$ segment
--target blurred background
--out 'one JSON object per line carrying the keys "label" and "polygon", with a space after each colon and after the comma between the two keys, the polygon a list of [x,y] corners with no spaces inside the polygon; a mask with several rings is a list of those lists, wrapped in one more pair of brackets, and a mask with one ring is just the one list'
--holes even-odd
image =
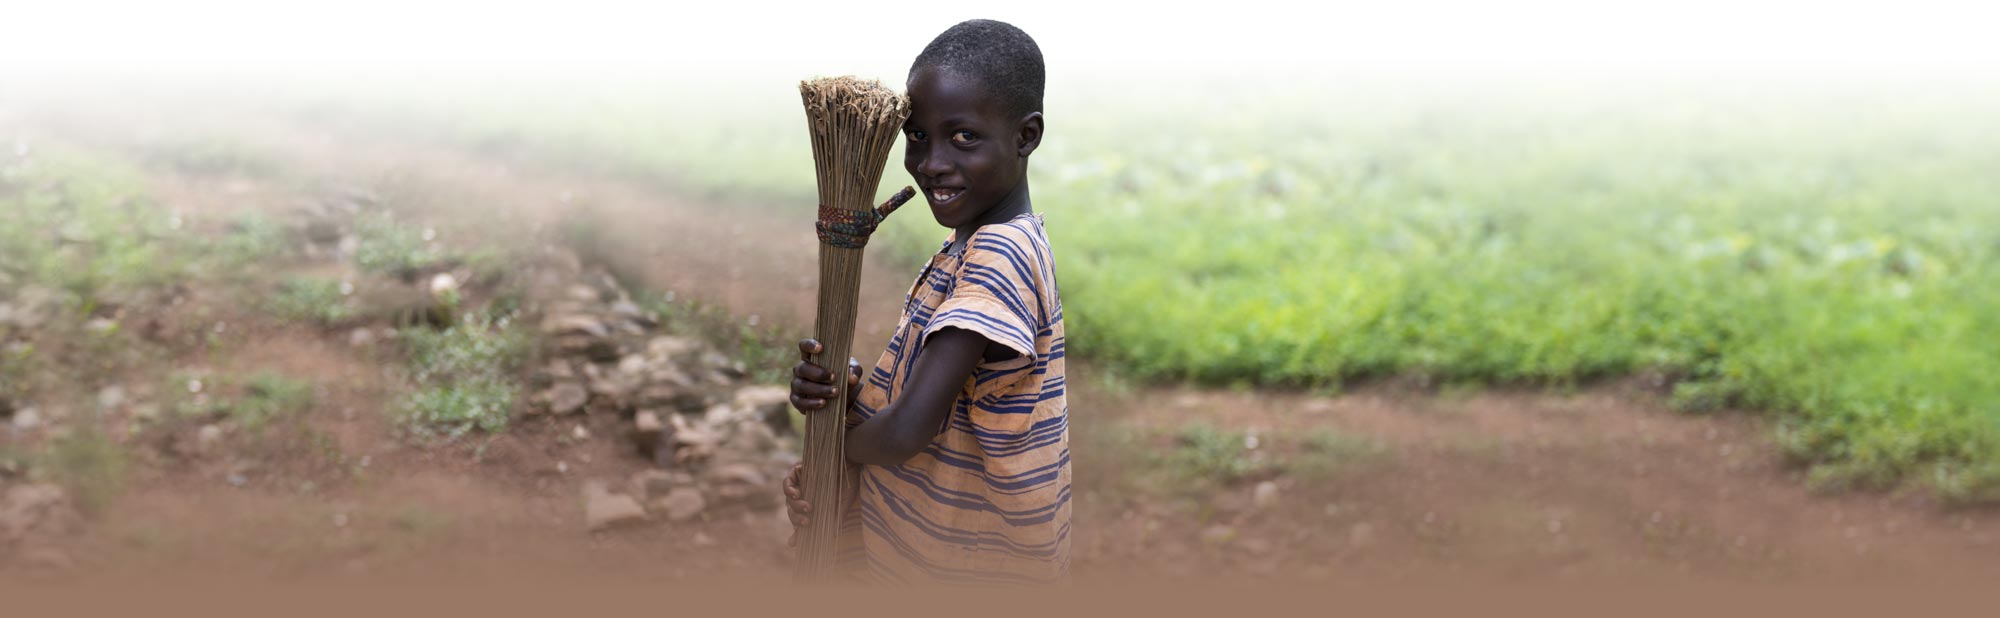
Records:
{"label": "blurred background", "polygon": [[[304,580],[578,576],[624,582],[775,576],[790,569],[776,482],[799,448],[782,385],[812,322],[818,263],[809,224],[814,179],[796,83],[851,73],[901,88],[910,60],[940,31],[965,18],[1001,19],[1034,35],[1048,62],[1047,136],[1030,169],[1036,208],[1049,222],[1071,339],[1077,576],[1270,581],[1792,581],[1993,576],[2000,460],[2000,46],[1982,32],[1988,11],[1939,3],[1696,2],[1331,3],[1309,10],[1258,1],[1171,12],[1031,2],[981,9],[890,4],[675,6],[590,2],[52,3],[9,9],[0,69],[0,571],[37,578],[248,576]],[[855,356],[879,356],[910,281],[947,233],[919,210],[893,218],[870,249]],[[881,194],[910,183],[893,155]]]}

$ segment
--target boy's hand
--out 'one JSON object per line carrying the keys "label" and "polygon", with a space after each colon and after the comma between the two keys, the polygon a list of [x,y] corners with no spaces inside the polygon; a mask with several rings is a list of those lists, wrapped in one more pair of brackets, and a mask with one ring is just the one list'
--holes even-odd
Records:
{"label": "boy's hand", "polygon": [[[793,526],[792,536],[787,541],[788,546],[797,546],[800,529],[808,525],[811,520],[809,515],[812,511],[812,505],[804,499],[802,485],[803,463],[794,465],[783,481],[783,491],[789,519]],[[843,505],[853,504],[858,497],[859,489],[859,482],[848,482],[846,490],[838,501]],[[851,467],[847,470],[851,474],[858,472],[858,468]]]}
{"label": "boy's hand", "polygon": [[788,546],[796,547],[799,536],[799,530],[807,525],[810,521],[808,514],[811,510],[811,505],[804,499],[800,483],[800,476],[804,467],[802,463],[793,466],[785,478],[783,484],[783,492],[786,499],[789,518],[793,526],[793,531],[787,542]]}
{"label": "boy's hand", "polygon": [[[813,339],[802,339],[799,344],[803,359],[795,366],[790,398],[793,407],[802,413],[811,413],[825,408],[828,400],[835,399],[838,394],[831,372],[807,359],[823,350],[821,343]],[[848,388],[852,389],[858,385],[861,367],[857,360],[849,358]]]}

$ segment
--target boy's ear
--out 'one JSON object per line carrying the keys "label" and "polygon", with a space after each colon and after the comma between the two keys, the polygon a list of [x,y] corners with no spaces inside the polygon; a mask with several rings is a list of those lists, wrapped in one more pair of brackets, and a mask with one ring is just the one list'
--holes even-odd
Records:
{"label": "boy's ear", "polygon": [[1044,126],[1043,114],[1039,112],[1032,112],[1022,119],[1018,135],[1018,157],[1028,157],[1037,148],[1042,137]]}

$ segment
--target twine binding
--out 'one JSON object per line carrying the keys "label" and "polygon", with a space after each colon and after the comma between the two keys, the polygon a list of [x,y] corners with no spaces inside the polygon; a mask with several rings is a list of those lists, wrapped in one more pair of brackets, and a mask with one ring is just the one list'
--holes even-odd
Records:
{"label": "twine binding", "polygon": [[847,210],[823,204],[819,205],[818,216],[815,226],[817,235],[821,242],[833,247],[857,249],[863,248],[874,231],[887,216],[915,195],[914,188],[906,186],[878,207],[866,210]]}

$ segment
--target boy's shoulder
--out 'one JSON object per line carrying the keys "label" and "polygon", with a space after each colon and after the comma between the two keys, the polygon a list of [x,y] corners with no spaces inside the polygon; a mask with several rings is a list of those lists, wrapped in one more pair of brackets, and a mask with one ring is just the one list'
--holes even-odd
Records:
{"label": "boy's shoulder", "polygon": [[1049,254],[1049,245],[1041,215],[1037,213],[1027,213],[1005,222],[985,225],[979,228],[968,242],[968,249],[1009,254],[1019,253],[1023,259],[1030,260],[1040,266]]}

